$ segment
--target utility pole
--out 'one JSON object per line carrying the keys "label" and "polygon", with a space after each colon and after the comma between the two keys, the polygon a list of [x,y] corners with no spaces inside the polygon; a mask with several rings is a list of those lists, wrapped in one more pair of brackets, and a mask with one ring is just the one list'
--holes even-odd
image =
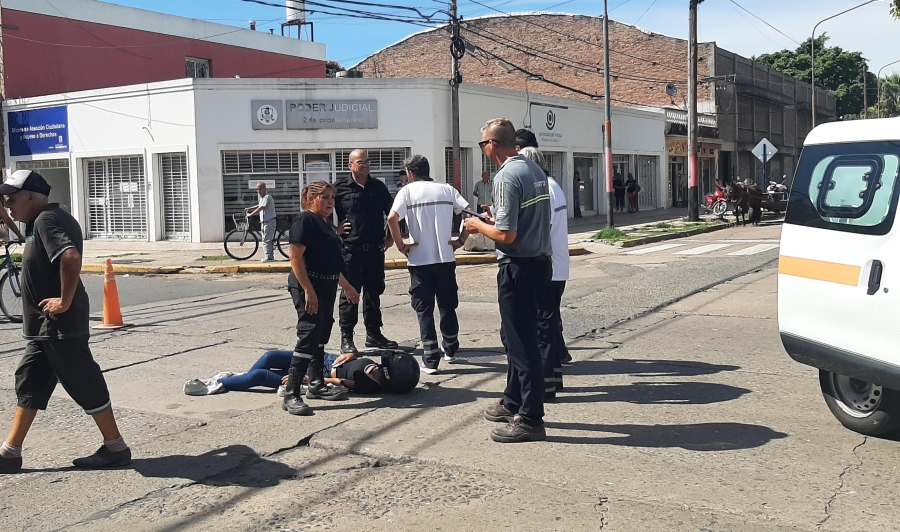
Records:
{"label": "utility pole", "polygon": [[[603,32],[604,66],[604,106],[605,110],[604,135],[604,146],[605,178],[607,193],[606,201],[607,221],[607,227],[614,228],[614,217],[613,213],[614,201],[612,147],[611,116],[610,81],[609,44],[608,0],[604,0]],[[578,194],[579,190],[575,190],[572,194]]]}
{"label": "utility pole", "polygon": [[688,185],[689,221],[699,221],[699,202],[698,165],[698,146],[697,137],[698,133],[697,98],[697,7],[704,0],[689,0],[689,31],[688,54],[688,163],[689,180]]}
{"label": "utility pole", "polygon": [[[5,100],[5,66],[3,52],[3,39],[2,16],[0,14],[0,106]],[[5,179],[6,158],[5,153],[6,148],[5,139],[5,127],[0,113],[0,178]],[[0,0],[0,13],[2,13],[2,0]]]}
{"label": "utility pole", "polygon": [[451,88],[452,158],[452,186],[462,193],[461,172],[460,163],[461,155],[459,121],[459,85],[461,81],[461,75],[459,71],[459,60],[466,49],[460,38],[460,29],[457,14],[457,0],[451,0],[450,4],[451,20],[451,32],[452,42],[451,46],[452,68],[450,84]]}
{"label": "utility pole", "polygon": [[867,102],[867,65],[865,61],[863,61],[861,66],[862,70],[863,95],[864,105],[863,110],[863,114],[862,118],[867,120],[867,111],[868,107]]}

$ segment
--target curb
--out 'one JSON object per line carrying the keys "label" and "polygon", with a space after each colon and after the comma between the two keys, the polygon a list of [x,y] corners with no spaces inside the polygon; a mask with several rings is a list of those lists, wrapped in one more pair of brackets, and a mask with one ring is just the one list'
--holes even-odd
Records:
{"label": "curb", "polygon": [[[163,266],[159,267],[122,264],[118,265],[113,263],[115,273],[124,274],[146,275],[157,274],[207,274],[268,273],[289,273],[292,269],[288,263],[274,264],[250,264],[203,266]],[[484,254],[465,254],[456,256],[456,265],[479,265],[497,263],[497,257],[495,253],[486,253]],[[407,259],[385,259],[385,270],[408,269]],[[81,273],[105,273],[106,269],[105,264],[83,264]],[[592,253],[585,248],[580,246],[571,246],[569,250],[569,256],[577,256]]]}
{"label": "curb", "polygon": [[734,222],[726,222],[702,228],[690,230],[640,238],[620,241],[614,243],[615,247],[627,248],[674,239],[698,235],[729,228],[737,226]]}

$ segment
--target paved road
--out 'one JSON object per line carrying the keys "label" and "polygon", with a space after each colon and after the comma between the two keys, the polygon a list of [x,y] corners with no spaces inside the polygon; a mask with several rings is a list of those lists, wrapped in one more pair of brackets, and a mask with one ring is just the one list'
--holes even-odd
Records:
{"label": "paved road", "polygon": [[[893,474],[896,442],[864,438],[840,428],[820,399],[814,370],[793,363],[779,346],[775,316],[775,248],[731,255],[778,239],[778,226],[721,232],[676,242],[681,246],[636,254],[602,245],[574,261],[564,314],[569,346],[577,362],[566,374],[567,393],[547,408],[549,442],[508,447],[490,442],[481,410],[499,397],[506,374],[497,336],[495,266],[460,267],[462,340],[468,363],[423,378],[418,389],[406,396],[362,397],[318,406],[315,417],[293,418],[280,411],[273,393],[232,393],[211,397],[186,397],[179,389],[187,378],[246,368],[264,348],[291,346],[295,317],[279,276],[239,280],[184,280],[228,287],[187,287],[174,298],[146,299],[123,309],[136,328],[93,337],[93,352],[106,373],[121,426],[136,455],[133,469],[84,473],[67,467],[72,458],[93,449],[98,443],[94,427],[61,390],[37,422],[25,449],[26,473],[0,479],[0,530],[479,530],[752,531],[893,529],[897,495]],[[387,335],[413,346],[416,330],[404,272],[391,272],[384,301]],[[0,326],[0,374],[11,375],[21,343]],[[0,419],[9,419],[13,407],[12,379],[0,380]],[[156,279],[132,286],[163,290]],[[694,255],[675,252],[707,247]]]}

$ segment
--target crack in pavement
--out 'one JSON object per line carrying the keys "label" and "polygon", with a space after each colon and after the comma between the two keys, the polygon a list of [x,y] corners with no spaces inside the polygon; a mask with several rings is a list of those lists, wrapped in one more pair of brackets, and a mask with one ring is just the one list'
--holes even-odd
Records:
{"label": "crack in pavement", "polygon": [[193,347],[177,352],[159,356],[145,360],[140,361],[113,367],[102,370],[103,373],[105,373],[127,368],[136,366],[187,353],[206,348],[230,343],[230,340],[224,340],[212,344]]}
{"label": "crack in pavement", "polygon": [[838,496],[843,494],[844,478],[850,471],[859,469],[863,463],[862,458],[857,454],[857,450],[867,443],[869,436],[863,436],[863,441],[854,447],[851,452],[860,462],[856,464],[849,464],[843,469],[838,478],[839,482],[837,487],[832,495],[824,505],[825,517],[815,525],[817,529],[823,528],[832,515],[831,508]]}

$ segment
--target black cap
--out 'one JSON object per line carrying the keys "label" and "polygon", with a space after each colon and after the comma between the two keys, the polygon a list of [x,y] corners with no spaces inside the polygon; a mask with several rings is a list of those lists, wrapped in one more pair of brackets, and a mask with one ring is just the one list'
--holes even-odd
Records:
{"label": "black cap", "polygon": [[533,132],[529,130],[525,129],[520,129],[515,132],[516,138],[516,145],[520,148],[530,147],[539,148],[537,140]]}
{"label": "black cap", "polygon": [[22,191],[28,191],[46,195],[50,194],[51,188],[44,178],[39,174],[30,170],[19,170],[7,177],[6,181],[0,184],[0,194],[7,195],[13,194]]}

